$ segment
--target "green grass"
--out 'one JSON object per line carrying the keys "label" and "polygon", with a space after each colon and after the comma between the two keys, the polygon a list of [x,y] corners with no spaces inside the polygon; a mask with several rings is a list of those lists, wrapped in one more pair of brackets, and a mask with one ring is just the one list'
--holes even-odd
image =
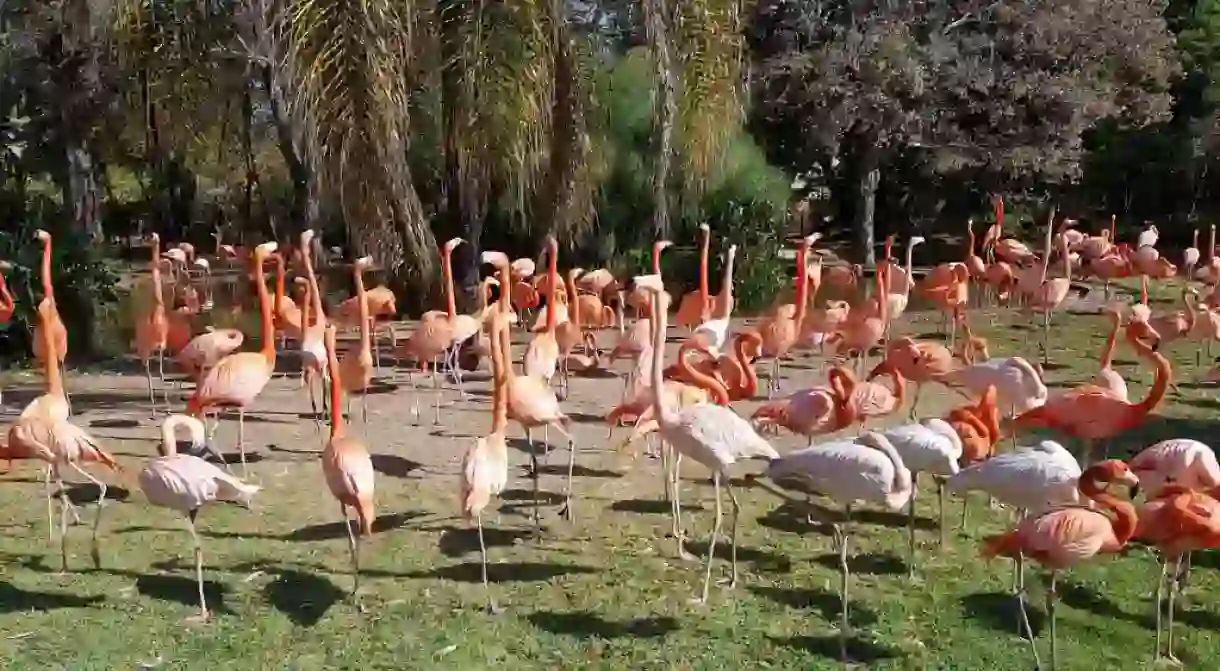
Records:
{"label": "green grass", "polygon": [[[514,449],[512,479],[498,514],[487,519],[495,597],[507,610],[486,615],[473,534],[455,515],[460,452],[470,437],[486,430],[486,399],[480,395],[445,410],[443,429],[410,426],[409,391],[372,397],[371,450],[377,454],[379,529],[365,548],[364,615],[344,595],[351,585],[345,537],[313,454],[322,439],[292,412],[309,409],[295,382],[275,382],[276,395],[252,414],[265,420],[247,424],[247,437],[265,459],[253,468],[266,490],[254,512],[218,505],[200,515],[214,621],[203,627],[186,626],[196,602],[189,534],[175,513],[149,507],[136,489],[107,506],[102,526],[102,569],[90,570],[87,525],[69,530],[70,573],[58,575],[58,544],[48,544],[37,469],[24,463],[3,478],[0,558],[0,658],[10,668],[128,669],[151,663],[158,669],[552,668],[641,669],[841,669],[837,661],[838,565],[829,536],[804,522],[804,513],[757,488],[742,488],[741,581],[733,592],[714,588],[709,605],[690,605],[701,583],[702,569],[673,560],[656,461],[626,463],[609,453],[604,428],[588,419],[577,424],[584,451],[577,483],[579,521],[573,528],[557,519],[554,504],[543,512],[548,531],[539,543],[529,539],[529,483],[520,473],[525,454]],[[871,514],[852,539],[851,619],[857,630],[852,654],[869,669],[1029,669],[1027,643],[1016,635],[1015,609],[1008,595],[1010,563],[978,559],[978,539],[1007,527],[1010,514],[973,502],[969,534],[956,529],[959,501],[951,499],[949,544],[936,548],[935,496],[921,496],[917,579],[906,578],[905,515]],[[1139,546],[1125,556],[1104,558],[1061,578],[1058,631],[1061,669],[1145,669],[1151,667],[1155,556]],[[72,380],[83,418],[134,473],[152,451],[141,377]],[[1193,345],[1173,347],[1182,387],[1144,428],[1114,442],[1111,453],[1130,453],[1165,437],[1209,438],[1215,430],[1213,391],[1194,386]],[[1216,602],[1216,556],[1198,556],[1187,600],[1179,607],[1177,653],[1189,667],[1204,668],[1220,655],[1220,606]],[[1081,381],[1094,374],[1106,323],[1100,317],[1058,316],[1054,327],[1052,385]],[[711,525],[711,490],[703,473],[686,469],[687,528],[702,542]],[[1035,331],[1017,329],[1005,315],[999,328],[974,319],[998,356],[1020,353],[1033,360]],[[592,416],[618,388],[613,380],[576,380],[571,408]],[[1152,376],[1121,348],[1118,368],[1140,398]],[[929,387],[923,408],[944,410],[959,401]],[[1043,589],[1031,571],[1032,616],[1041,630]],[[137,428],[108,428],[93,421],[139,419]],[[559,499],[563,478],[548,474],[542,484]],[[235,429],[226,421],[219,440],[228,449]],[[918,335],[935,329],[923,319],[907,328]],[[18,407],[18,394],[6,388],[7,407]],[[776,445],[789,450],[798,443],[785,435]],[[567,456],[562,450],[550,458],[557,470]],[[714,576],[728,569],[718,560]]]}

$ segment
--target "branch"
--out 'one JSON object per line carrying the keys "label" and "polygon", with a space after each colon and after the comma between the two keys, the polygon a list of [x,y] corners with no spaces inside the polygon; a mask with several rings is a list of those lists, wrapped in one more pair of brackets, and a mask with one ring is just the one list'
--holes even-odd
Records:
{"label": "branch", "polygon": [[980,20],[982,16],[990,12],[997,7],[1002,4],[1002,0],[998,0],[979,11],[977,16],[973,13],[968,13],[946,25],[942,31],[942,35],[946,35],[955,29],[971,22]]}

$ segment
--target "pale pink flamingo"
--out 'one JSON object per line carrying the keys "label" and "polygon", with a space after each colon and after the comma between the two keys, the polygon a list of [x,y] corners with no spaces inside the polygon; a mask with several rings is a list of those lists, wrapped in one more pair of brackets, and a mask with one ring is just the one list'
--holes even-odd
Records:
{"label": "pale pink flamingo", "polygon": [[197,450],[205,446],[205,427],[196,417],[181,415],[169,415],[162,425],[161,456],[150,460],[139,474],[138,482],[146,498],[152,505],[177,511],[185,516],[193,539],[200,612],[197,620],[206,621],[209,617],[204,591],[202,547],[196,527],[197,516],[200,509],[209,503],[220,501],[232,502],[250,508],[253,496],[261,489],[256,485],[248,484],[203,459],[193,455],[177,453],[175,430],[184,425],[189,431],[193,445]]}
{"label": "pale pink flamingo", "polygon": [[557,337],[557,319],[560,312],[557,296],[559,277],[557,269],[558,241],[552,236],[548,236],[547,241],[548,256],[547,287],[547,297],[545,330],[536,334],[527,347],[523,362],[523,368],[526,376],[536,377],[549,384],[557,371],[560,355],[560,349]]}
{"label": "pale pink flamingo", "polygon": [[303,380],[307,386],[316,426],[321,426],[315,394],[315,380],[322,398],[324,410],[326,402],[325,384],[329,377],[325,344],[325,329],[327,322],[324,312],[320,288],[312,265],[312,241],[315,236],[313,229],[308,229],[301,233],[299,251],[305,268],[310,290],[310,313],[302,325],[303,331],[300,346],[302,373]]}
{"label": "pale pink flamingo", "polygon": [[1192,245],[1183,251],[1183,263],[1184,277],[1188,280],[1194,277],[1196,267],[1200,258],[1200,253],[1198,247],[1199,230],[1196,226],[1192,233]]}
{"label": "pale pink flamingo", "polygon": [[[710,541],[703,590],[699,603],[706,603],[709,595],[711,564],[720,530],[722,514],[720,490],[723,479],[728,490],[733,509],[731,544],[731,586],[736,583],[736,531],[740,509],[726,468],[740,460],[759,458],[771,460],[780,458],[778,452],[752,428],[748,422],[726,407],[715,405],[699,405],[678,410],[668,407],[664,394],[653,394],[653,408],[660,435],[678,454],[698,462],[711,470],[715,494],[716,517]],[[637,284],[652,294],[654,317],[657,321],[653,343],[654,355],[651,367],[652,386],[655,390],[663,387],[662,375],[668,306],[668,297],[662,295],[663,285],[659,274],[634,279]]]}
{"label": "pale pink flamingo", "polygon": [[828,384],[797,391],[784,398],[768,402],[757,409],[750,418],[760,429],[770,426],[781,426],[792,432],[806,437],[811,447],[815,436],[836,432],[850,425],[851,419],[847,411],[849,385],[854,385],[854,378],[848,369],[835,366],[828,372]]}
{"label": "pale pink flamingo", "polygon": [[1189,489],[1211,492],[1220,486],[1220,465],[1212,448],[1200,441],[1189,439],[1167,439],[1159,442],[1143,450],[1128,461],[1130,468],[1139,476],[1141,488],[1147,499],[1157,498],[1163,488],[1171,484],[1180,485]]}
{"label": "pale pink flamingo", "polygon": [[183,370],[198,383],[222,359],[238,349],[244,341],[244,334],[238,329],[215,329],[209,326],[207,331],[195,337],[177,354],[176,359]]}
{"label": "pale pink flamingo", "polygon": [[737,247],[734,243],[727,249],[721,290],[714,303],[712,317],[698,325],[692,333],[691,338],[703,343],[715,354],[719,355],[726,345],[728,332],[734,302],[733,297],[733,277]]}
{"label": "pale pink flamingo", "polygon": [[[851,424],[858,423],[861,430],[866,422],[871,418],[884,416],[896,413],[904,403],[906,382],[897,368],[883,359],[869,374],[867,379],[849,386],[846,411]],[[890,378],[891,386],[887,387],[873,380],[883,374]]]}
{"label": "pale pink flamingo", "polygon": [[1203,259],[1204,265],[1195,273],[1194,278],[1210,286],[1214,286],[1220,284],[1220,263],[1217,263],[1217,258],[1215,254],[1216,242],[1216,224],[1209,225],[1208,244],[1204,251],[1206,252]]}
{"label": "pale pink flamingo", "polygon": [[1043,313],[1043,365],[1049,363],[1049,354],[1050,344],[1049,340],[1051,315],[1062,306],[1071,288],[1071,266],[1064,237],[1059,236],[1063,258],[1063,277],[1047,278],[1047,266],[1050,258],[1051,230],[1054,216],[1053,211],[1051,217],[1052,222],[1048,224],[1045,261],[1042,270],[1042,280],[1040,288],[1030,306],[1035,313],[1039,312]]}
{"label": "pale pink flamingo", "polygon": [[1121,327],[1121,317],[1117,309],[1112,306],[1106,306],[1102,311],[1111,319],[1112,325],[1100,358],[1100,369],[1097,375],[1092,380],[1093,385],[1108,390],[1118,398],[1126,401],[1128,397],[1127,386],[1122,376],[1113,369],[1112,365],[1119,331]]}
{"label": "pale pink flamingo", "polygon": [[[452,251],[463,242],[461,238],[454,238],[447,241],[442,249],[442,272],[445,285],[447,306],[446,311],[429,311],[422,316],[416,329],[404,343],[400,352],[401,358],[417,361],[421,371],[431,362],[434,395],[434,424],[440,425],[440,402],[441,392],[437,378],[437,359],[448,354],[453,340],[453,321],[456,316],[456,300],[453,287],[452,274]],[[413,394],[415,404],[413,409],[417,423],[419,419],[418,394]],[[413,379],[411,383],[414,393],[415,387]]]}
{"label": "pale pink flamingo", "polygon": [[[43,291],[43,297],[37,307],[39,314],[46,316],[37,322],[33,339],[33,349],[36,359],[44,363],[50,350],[46,346],[46,342],[37,331],[44,328],[49,329],[57,357],[56,362],[60,370],[61,380],[66,378],[66,369],[64,365],[68,346],[66,329],[58,312],[53,287],[51,271],[52,241],[50,234],[38,228],[35,232],[35,237],[42,242],[41,271],[41,280]],[[65,388],[64,397],[70,412],[70,398]]]}
{"label": "pale pink flamingo", "polygon": [[876,267],[876,293],[879,298],[879,315],[873,316],[853,310],[843,322],[838,330],[829,336],[824,343],[832,346],[838,355],[854,352],[859,356],[859,366],[862,371],[870,349],[881,341],[888,323],[888,301],[883,299],[885,283],[885,275],[890,263],[883,260]]}

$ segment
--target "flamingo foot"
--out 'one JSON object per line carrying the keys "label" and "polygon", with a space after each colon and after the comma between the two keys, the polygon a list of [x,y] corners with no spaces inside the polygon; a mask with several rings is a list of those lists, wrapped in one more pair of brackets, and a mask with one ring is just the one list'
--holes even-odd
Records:
{"label": "flamingo foot", "polygon": [[184,619],[184,623],[189,627],[201,627],[210,624],[211,620],[211,615],[209,611],[204,610],[198,614],[190,616]]}

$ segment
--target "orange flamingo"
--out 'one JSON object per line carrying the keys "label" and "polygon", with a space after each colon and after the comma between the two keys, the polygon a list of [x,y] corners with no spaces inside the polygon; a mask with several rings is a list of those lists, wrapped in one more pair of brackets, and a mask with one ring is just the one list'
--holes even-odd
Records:
{"label": "orange flamingo", "polygon": [[[359,540],[349,518],[348,509],[354,510],[358,523],[360,537],[372,535],[376,514],[374,507],[375,473],[367,447],[358,439],[347,434],[340,408],[342,400],[342,370],[336,356],[336,327],[332,324],[326,326],[325,337],[330,375],[330,407],[331,417],[330,436],[322,455],[322,469],[329,489],[339,503],[344,525],[348,533],[354,583],[352,591],[353,597],[358,592],[360,572],[359,565]],[[371,265],[371,258],[366,258]]]}
{"label": "orange flamingo", "polygon": [[[899,370],[892,364],[883,359],[870,373],[865,381],[848,385],[847,415],[851,418],[851,424],[859,423],[859,428],[862,432],[864,424],[871,418],[885,416],[897,412],[904,403],[906,382]],[[888,388],[873,379],[885,374],[890,377],[892,387]]]}
{"label": "orange flamingo", "polygon": [[937,343],[921,342],[908,337],[903,337],[887,344],[883,359],[891,364],[906,381],[915,383],[915,392],[910,413],[912,419],[916,416],[919,399],[923,384],[936,379],[956,369],[950,349]]}
{"label": "orange flamingo", "polygon": [[[651,350],[651,323],[647,317],[638,317],[630,328],[624,328],[624,320],[621,313],[618,318],[620,326],[620,333],[617,341],[609,356],[610,366],[620,358],[627,358],[635,364],[624,377],[622,399],[625,399],[638,378],[635,374],[644,353]],[[650,299],[644,291],[636,288],[626,298],[620,297],[619,304],[621,310],[624,302],[633,305],[639,314],[645,305],[650,304]],[[673,244],[669,241],[661,240],[654,243],[652,251],[653,274],[660,274],[660,258],[663,250]],[[633,302],[638,295],[644,303]]]}
{"label": "orange flamingo", "polygon": [[[11,269],[11,265],[6,262],[0,261],[0,325],[4,325],[10,322],[15,310],[15,302],[9,290],[2,272]],[[2,398],[2,390],[0,390],[0,398]]]}
{"label": "orange flamingo", "polygon": [[[46,382],[46,392],[32,400],[22,411],[20,419],[41,417],[53,421],[66,421],[70,414],[70,410],[63,385],[61,371],[54,358],[47,357],[42,360]],[[39,325],[35,330],[35,335],[43,339],[43,346],[49,351],[56,346],[51,336],[53,329],[42,324],[53,319],[52,308],[45,300],[36,307]]]}
{"label": "orange flamingo", "polygon": [[247,469],[244,439],[244,413],[262,391],[270,380],[275,369],[276,353],[274,342],[275,334],[270,300],[266,285],[262,278],[262,269],[268,255],[278,247],[274,241],[257,245],[254,251],[254,264],[257,269],[256,284],[261,320],[261,349],[257,352],[238,352],[221,359],[208,373],[197,387],[194,394],[188,402],[188,414],[199,419],[203,412],[211,408],[237,408],[239,415],[238,445],[245,477]]}
{"label": "orange flamingo", "polygon": [[879,343],[885,333],[888,322],[888,301],[883,299],[886,275],[889,267],[888,261],[882,260],[876,266],[876,291],[879,306],[878,315],[870,315],[865,311],[851,311],[838,330],[829,336],[825,342],[834,347],[837,354],[854,353],[859,357],[859,368],[863,370],[870,349]]}
{"label": "orange flamingo", "polygon": [[851,388],[855,386],[855,378],[848,369],[836,365],[829,371],[826,385],[798,391],[781,400],[768,402],[756,410],[751,418],[760,429],[770,426],[782,426],[796,434],[806,436],[811,447],[815,436],[831,433],[851,425],[851,418],[847,406]]}
{"label": "orange flamingo", "polygon": [[[61,380],[66,378],[66,370],[64,366],[68,345],[66,329],[57,309],[51,276],[52,238],[46,231],[40,229],[35,232],[35,237],[43,243],[41,262],[41,278],[44,295],[38,306],[40,314],[43,314],[43,305],[46,305],[45,319],[40,320],[35,328],[33,347],[35,356],[41,363],[48,357],[44,339],[38,336],[37,329],[48,328],[55,346],[57,361],[60,370]],[[65,388],[64,395],[70,413],[70,398]]]}
{"label": "orange flamingo", "polygon": [[276,279],[273,309],[276,326],[281,336],[281,348],[285,347],[283,341],[289,336],[300,342],[304,331],[302,310],[291,297],[287,296],[285,292],[286,269],[287,261],[281,254],[277,253],[270,258],[275,263]]}
{"label": "orange flamingo", "polygon": [[137,354],[144,364],[150,402],[150,412],[152,417],[156,417],[156,406],[151,369],[151,359],[154,354],[158,355],[159,378],[161,382],[163,395],[167,409],[169,405],[168,392],[165,387],[164,366],[164,356],[167,346],[168,324],[162,290],[162,281],[160,269],[160,236],[156,233],[152,233],[152,260],[151,269],[154,302],[148,313],[137,321],[135,335]]}
{"label": "orange flamingo", "polygon": [[1045,260],[1042,269],[1042,280],[1038,291],[1031,304],[1033,311],[1043,313],[1044,330],[1043,349],[1043,365],[1049,363],[1049,338],[1051,317],[1052,313],[1061,307],[1069,292],[1071,281],[1071,265],[1066,244],[1066,240],[1063,236],[1059,236],[1063,261],[1063,276],[1047,279],[1047,268],[1049,264],[1051,245],[1051,224],[1048,223]]}
{"label": "orange flamingo", "polygon": [[492,425],[490,433],[471,444],[464,454],[462,466],[461,501],[463,516],[468,521],[473,517],[477,526],[482,565],[482,579],[485,592],[488,596],[488,610],[495,613],[499,610],[490,591],[487,575],[487,554],[483,531],[483,513],[493,498],[502,492],[507,484],[508,476],[507,427],[508,421],[507,370],[512,364],[507,361],[501,346],[501,334],[517,318],[511,313],[504,312],[493,316],[490,332],[490,344],[492,367]]}
{"label": "orange flamingo", "polygon": [[966,364],[971,365],[989,360],[990,356],[987,339],[974,333],[969,323],[965,310],[956,316],[957,321],[964,334],[953,354]]}
{"label": "orange flamingo", "polygon": [[[434,424],[440,425],[440,397],[441,393],[436,375],[437,371],[437,358],[447,354],[452,343],[453,321],[456,316],[456,301],[453,288],[451,259],[453,250],[464,241],[460,238],[453,238],[446,242],[442,250],[442,271],[446,291],[447,311],[428,311],[421,317],[418,327],[405,342],[401,350],[401,357],[418,362],[420,370],[424,370],[431,360],[433,387],[435,393],[434,416]],[[413,410],[418,424],[420,414],[417,395],[413,394],[414,398]],[[413,393],[415,386],[412,378],[411,382]]]}
{"label": "orange flamingo", "polygon": [[807,235],[798,246],[796,257],[796,276],[795,299],[790,310],[788,305],[780,306],[772,317],[759,328],[762,344],[762,356],[771,358],[772,362],[770,375],[768,381],[768,398],[772,398],[780,388],[781,372],[781,359],[788,355],[802,330],[808,307],[807,259],[809,250],[817,237]]}
{"label": "orange flamingo", "polygon": [[[585,343],[583,327],[583,316],[579,305],[573,304],[569,310],[570,319],[562,324],[557,325],[554,335],[558,350],[559,359],[556,364],[560,377],[560,400],[566,399],[569,389],[569,371],[565,363],[578,347],[582,347]],[[566,273],[564,285],[568,296],[577,297],[575,280],[581,269],[573,268]],[[527,361],[529,356],[527,349]]]}
{"label": "orange flamingo", "polygon": [[[1133,487],[1138,485],[1138,479],[1120,460],[1101,461],[1084,471],[1079,478],[1078,491],[1114,516],[1101,511],[1080,507],[1061,508],[1035,517],[1028,518],[1007,534],[992,536],[984,540],[982,555],[987,558],[1001,556],[1013,558],[1028,557],[1050,570],[1049,588],[1046,597],[1046,608],[1050,624],[1050,669],[1057,668],[1055,600],[1058,573],[1091,559],[1102,553],[1113,554],[1123,549],[1136,531],[1138,517],[1130,502],[1119,499],[1106,489],[1109,484],[1122,483]],[[1024,598],[1023,593],[1019,597],[1022,619],[1026,630],[1032,632],[1025,609]],[[1037,667],[1041,667],[1032,633],[1030,643]]]}
{"label": "orange flamingo", "polygon": [[198,383],[219,361],[238,349],[244,341],[244,334],[238,329],[215,329],[209,326],[207,331],[192,339],[176,356],[178,363],[187,374]]}
{"label": "orange flamingo", "polygon": [[1107,439],[1143,424],[1163,398],[1172,379],[1172,367],[1166,358],[1140,341],[1134,341],[1137,351],[1156,365],[1156,374],[1153,384],[1146,397],[1137,403],[1115,397],[1109,390],[1090,385],[1086,385],[1050,398],[1041,406],[1024,412],[1013,420],[1014,427],[1041,427],[1054,429],[1082,440],[1084,444],[1082,463],[1089,464],[1093,441]]}
{"label": "orange flamingo", "polygon": [[711,318],[712,300],[710,293],[708,271],[710,240],[710,227],[706,224],[699,224],[701,234],[699,276],[699,287],[697,291],[689,292],[682,296],[675,318],[676,322],[692,331]]}
{"label": "orange flamingo", "polygon": [[367,423],[367,393],[372,382],[374,374],[374,362],[372,348],[370,305],[363,281],[363,274],[372,264],[372,257],[366,256],[355,261],[353,265],[353,276],[356,292],[360,338],[359,346],[353,350],[349,349],[343,358],[341,368],[344,391],[348,393],[349,405],[351,396],[355,395],[361,398],[361,421]]}
{"label": "orange flamingo", "polygon": [[1124,379],[1112,368],[1114,352],[1116,347],[1118,333],[1121,328],[1121,317],[1117,309],[1111,306],[1106,306],[1103,310],[1112,321],[1112,325],[1100,358],[1101,367],[1097,375],[1093,379],[1092,384],[1103,389],[1107,389],[1117,398],[1128,400],[1128,390]]}

